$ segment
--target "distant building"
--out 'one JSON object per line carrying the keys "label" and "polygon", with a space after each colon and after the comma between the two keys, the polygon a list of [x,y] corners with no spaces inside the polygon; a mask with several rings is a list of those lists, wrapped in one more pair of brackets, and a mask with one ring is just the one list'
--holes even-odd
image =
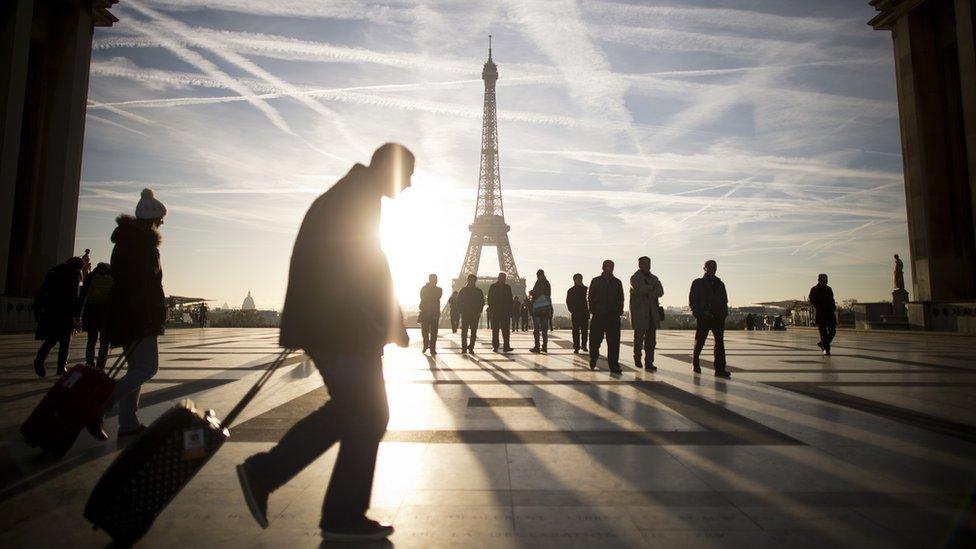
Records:
{"label": "distant building", "polygon": [[249,290],[248,293],[244,300],[242,304],[241,309],[246,311],[251,310],[256,310],[256,306]]}

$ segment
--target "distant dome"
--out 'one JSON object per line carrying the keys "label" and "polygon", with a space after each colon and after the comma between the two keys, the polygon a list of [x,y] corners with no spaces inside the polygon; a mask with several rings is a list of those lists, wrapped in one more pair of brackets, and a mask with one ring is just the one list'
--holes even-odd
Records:
{"label": "distant dome", "polygon": [[255,310],[256,308],[255,303],[251,295],[251,293],[249,290],[248,294],[244,300],[241,309],[244,310]]}

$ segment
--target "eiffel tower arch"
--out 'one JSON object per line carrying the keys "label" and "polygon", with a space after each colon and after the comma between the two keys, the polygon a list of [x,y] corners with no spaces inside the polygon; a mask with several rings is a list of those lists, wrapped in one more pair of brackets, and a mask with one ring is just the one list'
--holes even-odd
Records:
{"label": "eiffel tower arch", "polygon": [[[478,286],[485,290],[496,280],[498,272],[505,272],[514,295],[522,299],[526,293],[526,281],[518,274],[508,234],[510,226],[505,222],[500,179],[495,85],[498,78],[498,69],[492,58],[491,39],[489,35],[488,58],[484,65],[482,76],[485,84],[482,139],[477,200],[474,222],[469,226],[471,235],[459,277],[453,281],[453,289],[457,291],[465,285],[468,274],[479,275]],[[478,271],[485,246],[496,248],[499,271],[481,277]]]}

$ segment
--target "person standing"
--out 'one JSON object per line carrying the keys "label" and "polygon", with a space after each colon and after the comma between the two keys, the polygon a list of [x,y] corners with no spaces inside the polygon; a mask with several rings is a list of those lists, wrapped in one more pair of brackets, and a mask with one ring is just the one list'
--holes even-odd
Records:
{"label": "person standing", "polygon": [[714,367],[716,376],[728,379],[732,376],[727,369],[724,345],[724,326],[728,311],[728,299],[725,285],[715,274],[717,270],[717,263],[713,260],[707,260],[704,265],[704,276],[693,281],[689,295],[689,304],[697,323],[693,359],[693,370],[696,374],[701,372],[700,363],[700,355],[710,331],[714,336]]}
{"label": "person standing", "polygon": [[608,259],[602,263],[602,274],[592,279],[588,294],[588,304],[591,315],[590,332],[590,359],[589,364],[591,369],[596,369],[600,347],[605,336],[607,342],[607,358],[611,374],[621,374],[619,362],[620,336],[621,329],[620,318],[624,309],[624,298],[622,282],[617,278],[613,276],[614,262]]}
{"label": "person standing", "polygon": [[520,320],[520,328],[523,332],[528,330],[531,307],[527,297],[522,304],[519,312]]}
{"label": "person standing", "polygon": [[208,313],[209,309],[206,303],[200,303],[198,310],[198,322],[200,328],[205,328],[207,324],[208,318]]}
{"label": "person standing", "polygon": [[457,306],[457,298],[458,292],[454,291],[449,298],[448,304],[452,333],[457,333],[459,325],[460,315],[460,310]]}
{"label": "person standing", "polygon": [[457,297],[457,307],[461,316],[461,330],[462,354],[474,353],[474,344],[476,340],[476,334],[482,311],[485,305],[485,299],[484,292],[477,285],[477,275],[469,274],[466,281],[466,286],[459,291]]}
{"label": "person standing", "polygon": [[511,286],[506,283],[507,275],[502,271],[498,276],[497,281],[490,286],[487,299],[489,311],[489,321],[492,332],[492,345],[493,351],[498,352],[499,344],[499,332],[501,332],[503,340],[503,352],[509,352],[513,350],[510,345],[510,325],[512,313],[512,308],[514,301]]}
{"label": "person standing", "polygon": [[750,313],[748,313],[745,319],[745,327],[747,331],[751,331],[755,330],[755,320],[754,316]]}
{"label": "person standing", "polygon": [[415,157],[402,145],[387,143],[375,151],[368,167],[358,164],[310,206],[295,241],[281,321],[279,345],[287,349],[304,349],[322,374],[330,399],[287,431],[274,448],[248,457],[236,470],[250,512],[262,527],[268,527],[267,510],[269,494],[282,486],[338,442],[339,451],[324,500],[320,525],[324,542],[379,540],[393,534],[393,527],[367,518],[378,447],[390,418],[382,365],[383,348],[389,341],[406,348],[409,341],[394,292],[389,266],[380,246],[381,198],[394,198],[409,187]]}
{"label": "person standing", "polygon": [[512,317],[511,321],[512,325],[511,331],[515,332],[519,331],[522,303],[518,296],[515,296],[513,300]]}
{"label": "person standing", "polygon": [[[100,261],[89,275],[85,277],[80,299],[83,304],[82,323],[82,328],[87,334],[86,350],[85,357],[87,366],[103,369],[106,365],[109,342],[107,334],[108,310],[108,298],[113,282],[110,265]],[[99,346],[96,364],[95,348],[97,342]]]}
{"label": "person standing", "polygon": [[836,312],[836,304],[832,290],[828,283],[828,274],[818,274],[818,284],[811,288],[808,298],[810,303],[815,309],[815,319],[820,337],[818,344],[824,355],[831,356],[831,343],[836,334],[837,321]]}
{"label": "person standing", "polygon": [[76,328],[79,311],[79,286],[82,280],[83,260],[78,257],[72,257],[65,262],[50,269],[43,279],[41,287],[33,302],[33,309],[36,322],[35,339],[42,342],[36,354],[33,365],[35,373],[42,378],[46,376],[44,363],[54,346],[58,344],[57,372],[59,376],[65,373],[71,337]]}
{"label": "person standing", "polygon": [[583,276],[579,272],[573,275],[574,284],[567,292],[566,303],[571,316],[572,326],[572,333],[574,353],[578,354],[580,350],[588,352],[587,344],[589,325],[589,310],[587,300],[587,287],[583,283]]}
{"label": "person standing", "polygon": [[[121,346],[128,360],[126,373],[117,382],[105,410],[119,405],[119,439],[141,434],[146,428],[137,417],[141,387],[157,374],[159,362],[157,337],[165,332],[166,309],[159,250],[161,239],[159,229],[167,212],[165,206],[156,198],[151,189],[144,189],[135,210],[136,216],[122,215],[117,218],[117,225],[111,237],[114,246],[111,256],[112,287],[109,292],[107,332],[111,346]],[[88,426],[89,432],[96,438],[103,440],[107,439],[103,426],[103,415],[99,414]]]}
{"label": "person standing", "polygon": [[[658,370],[654,365],[654,356],[656,344],[656,332],[661,326],[661,310],[659,300],[663,295],[663,286],[658,278],[650,271],[651,261],[649,257],[643,256],[638,259],[638,269],[632,276],[630,280],[630,314],[634,335],[634,358],[635,366],[652,372]],[[642,350],[645,356],[645,361],[642,367]]]}
{"label": "person standing", "polygon": [[421,289],[420,294],[419,319],[421,326],[421,330],[423,341],[423,346],[422,353],[429,349],[431,355],[436,355],[436,345],[438,334],[438,327],[440,316],[440,302],[442,295],[442,289],[437,286],[438,278],[436,274],[430,274],[428,281]]}
{"label": "person standing", "polygon": [[[547,353],[550,322],[552,318],[553,310],[551,295],[551,284],[547,279],[543,269],[538,269],[537,274],[537,279],[530,294],[532,309],[533,325],[534,347],[529,351],[535,353]],[[541,337],[541,348],[540,345],[540,335]]]}

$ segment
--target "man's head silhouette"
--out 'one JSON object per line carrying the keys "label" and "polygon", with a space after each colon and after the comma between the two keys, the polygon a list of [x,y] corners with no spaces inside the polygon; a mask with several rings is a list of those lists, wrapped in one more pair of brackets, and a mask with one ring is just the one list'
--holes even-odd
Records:
{"label": "man's head silhouette", "polygon": [[578,273],[577,273],[573,275],[573,280],[575,285],[577,285],[582,284],[583,278],[582,274]]}
{"label": "man's head silhouette", "polygon": [[396,143],[386,143],[378,148],[373,154],[368,169],[377,176],[378,183],[382,185],[382,194],[390,198],[394,198],[411,186],[411,179],[414,169],[414,155],[405,147]]}
{"label": "man's head silhouette", "polygon": [[608,259],[603,261],[602,266],[602,274],[607,277],[612,276],[614,269],[615,263],[611,260]]}
{"label": "man's head silhouette", "polygon": [[828,275],[823,273],[818,275],[818,283],[821,284],[826,285],[828,282]]}
{"label": "man's head silhouette", "polygon": [[477,281],[477,276],[473,274],[469,274],[467,277],[467,285],[472,287],[476,285]]}
{"label": "man's head silhouette", "polygon": [[503,283],[506,281],[507,277],[506,273],[504,272],[500,272],[498,276],[498,281]]}
{"label": "man's head silhouette", "polygon": [[643,256],[638,259],[638,265],[640,270],[645,273],[648,273],[650,270],[651,261],[649,257]]}

